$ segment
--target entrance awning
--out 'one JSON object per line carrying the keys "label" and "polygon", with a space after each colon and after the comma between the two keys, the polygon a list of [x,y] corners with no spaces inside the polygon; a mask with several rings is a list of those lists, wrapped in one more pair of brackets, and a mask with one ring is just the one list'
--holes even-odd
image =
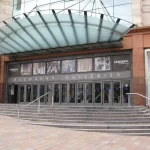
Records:
{"label": "entrance awning", "polygon": [[52,14],[43,14],[38,11],[37,12],[38,15],[29,17],[27,14],[24,14],[25,17],[21,19],[17,19],[13,16],[13,21],[10,23],[2,22],[6,25],[0,28],[0,54],[29,55],[32,53],[52,53],[68,51],[73,51],[77,49],[90,49],[98,47],[122,47],[121,41],[122,37],[132,28],[135,26],[132,23],[126,22],[116,17],[114,22],[109,20],[105,19],[105,15],[101,14],[99,18],[95,17],[88,16],[85,10],[83,15],[77,15],[73,14],[69,9],[67,14],[59,14],[55,13],[55,10],[52,10]]}

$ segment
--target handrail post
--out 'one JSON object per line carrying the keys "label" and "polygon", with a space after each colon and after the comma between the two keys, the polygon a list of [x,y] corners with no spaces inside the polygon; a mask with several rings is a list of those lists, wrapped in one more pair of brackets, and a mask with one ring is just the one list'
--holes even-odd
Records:
{"label": "handrail post", "polygon": [[131,104],[131,97],[129,93],[128,95],[128,105],[130,108]]}
{"label": "handrail post", "polygon": [[38,115],[40,112],[40,97],[39,99],[38,110]]}
{"label": "handrail post", "polygon": [[17,119],[18,117],[18,123],[19,121],[20,115],[19,104],[18,105],[18,115]]}
{"label": "handrail post", "polygon": [[53,108],[54,100],[54,95],[52,93],[52,106]]}

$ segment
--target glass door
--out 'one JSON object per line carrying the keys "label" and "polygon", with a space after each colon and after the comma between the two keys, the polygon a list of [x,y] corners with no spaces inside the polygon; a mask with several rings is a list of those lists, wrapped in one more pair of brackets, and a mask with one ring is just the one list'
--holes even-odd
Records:
{"label": "glass door", "polygon": [[69,103],[75,103],[75,94],[76,96],[75,92],[76,94],[76,89],[74,88],[76,88],[75,84],[69,84]]}
{"label": "glass door", "polygon": [[85,84],[81,83],[78,83],[77,90],[77,103],[82,103],[83,104],[85,100]]}
{"label": "glass door", "polygon": [[61,103],[67,103],[68,102],[67,99],[67,84],[62,84],[62,94]]}
{"label": "glass door", "polygon": [[92,83],[88,83],[84,84],[86,85],[86,96],[85,103],[87,104],[88,103],[92,103]]}
{"label": "glass door", "polygon": [[[38,85],[33,85],[33,100],[37,99],[38,91]],[[37,102],[37,101],[36,100],[36,102]]]}
{"label": "glass door", "polygon": [[112,89],[111,82],[103,82],[103,104],[106,105],[104,104],[108,105],[106,104],[111,104],[112,96]]}
{"label": "glass door", "polygon": [[113,104],[121,104],[121,83],[118,81],[114,82],[113,83]]}
{"label": "glass door", "polygon": [[121,96],[123,96],[122,100],[122,104],[128,104],[128,102],[129,102],[127,93],[130,93],[130,81],[123,81],[122,83],[122,87],[123,95]]}
{"label": "glass door", "polygon": [[[45,93],[45,85],[40,85],[40,96],[44,95]],[[45,102],[45,96],[40,99],[41,102]]]}
{"label": "glass door", "polygon": [[49,94],[47,94],[46,98],[46,102],[51,103],[52,102],[52,98],[53,88],[53,84],[48,84],[47,87],[47,92],[52,92]]}
{"label": "glass door", "polygon": [[24,102],[24,98],[25,100],[24,95],[25,89],[24,85],[20,85],[20,102]]}
{"label": "glass door", "polygon": [[26,102],[31,102],[31,85],[26,85]]}
{"label": "glass door", "polygon": [[59,98],[60,100],[60,85],[58,84],[54,84],[54,103],[59,103],[60,102]]}
{"label": "glass door", "polygon": [[102,84],[100,83],[95,83],[95,96],[94,103],[102,103]]}

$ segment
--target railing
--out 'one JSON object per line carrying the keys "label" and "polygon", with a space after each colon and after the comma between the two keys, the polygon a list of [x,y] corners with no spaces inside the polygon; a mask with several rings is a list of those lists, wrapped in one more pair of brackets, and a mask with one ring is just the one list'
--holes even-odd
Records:
{"label": "railing", "polygon": [[[54,96],[52,92],[48,92],[43,95],[34,100],[26,105],[25,106],[27,107],[33,103],[37,101],[38,101],[38,115],[40,112],[41,100],[40,99],[45,96],[51,94],[52,96],[52,106],[53,108],[54,100]],[[19,103],[18,105],[18,122],[19,120],[20,116],[20,112]],[[49,96],[48,98],[48,102],[50,100]],[[23,107],[23,109],[24,109],[24,108]],[[22,109],[21,108],[21,110],[22,110]]]}
{"label": "railing", "polygon": [[[128,103],[130,107],[131,105],[131,97],[129,96],[134,95],[138,95],[148,100],[150,100],[150,98],[147,97],[141,94],[137,93],[125,93],[128,95],[128,99],[129,103]],[[148,105],[147,102],[146,100],[146,105]]]}

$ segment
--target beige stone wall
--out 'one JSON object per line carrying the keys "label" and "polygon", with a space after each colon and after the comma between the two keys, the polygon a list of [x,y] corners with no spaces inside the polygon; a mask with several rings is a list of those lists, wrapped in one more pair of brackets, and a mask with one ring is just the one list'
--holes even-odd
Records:
{"label": "beige stone wall", "polygon": [[1,22],[7,19],[12,17],[12,10],[13,0],[0,0],[0,22]]}
{"label": "beige stone wall", "polygon": [[150,26],[150,0],[133,0],[131,1],[132,5],[132,19],[133,23],[137,24],[139,26]]}

